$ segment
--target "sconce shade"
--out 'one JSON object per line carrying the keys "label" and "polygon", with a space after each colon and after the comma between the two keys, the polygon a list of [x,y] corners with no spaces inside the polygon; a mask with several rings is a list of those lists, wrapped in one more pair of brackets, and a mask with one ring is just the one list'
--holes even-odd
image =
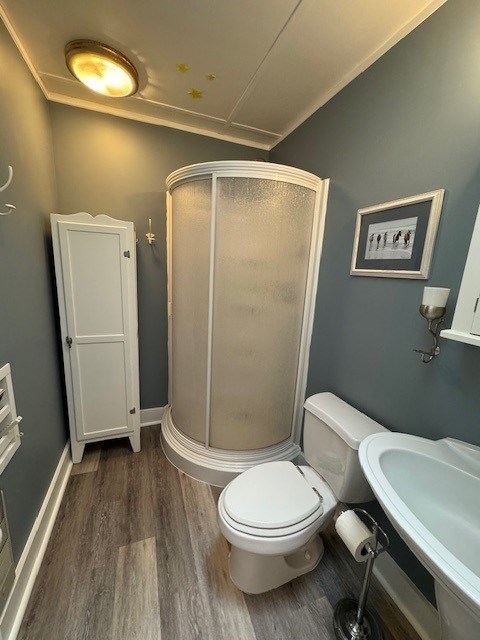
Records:
{"label": "sconce shade", "polygon": [[65,48],[66,64],[72,75],[90,89],[105,96],[116,97],[125,97],[134,94],[138,89],[138,74],[132,63],[120,52],[113,48],[98,42],[90,40],[76,40],[68,43]]}
{"label": "sconce shade", "polygon": [[422,302],[422,305],[436,307],[445,308],[446,306],[450,291],[450,288],[430,287],[425,287],[424,290]]}

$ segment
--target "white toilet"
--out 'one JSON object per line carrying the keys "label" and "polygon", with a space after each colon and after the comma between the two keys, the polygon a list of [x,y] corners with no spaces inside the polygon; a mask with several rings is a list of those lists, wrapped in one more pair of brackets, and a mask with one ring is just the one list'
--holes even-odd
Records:
{"label": "white toilet", "polygon": [[226,486],[218,501],[218,521],[222,533],[231,544],[230,562],[230,576],[237,587],[248,593],[261,593],[277,587],[315,568],[323,555],[323,543],[319,533],[331,523],[338,502],[360,503],[372,500],[373,494],[361,470],[358,455],[359,443],[369,435],[386,429],[331,393],[321,393],[308,398],[305,403],[304,442],[304,457],[310,466],[295,466],[292,462],[280,461],[262,464],[245,471]]}

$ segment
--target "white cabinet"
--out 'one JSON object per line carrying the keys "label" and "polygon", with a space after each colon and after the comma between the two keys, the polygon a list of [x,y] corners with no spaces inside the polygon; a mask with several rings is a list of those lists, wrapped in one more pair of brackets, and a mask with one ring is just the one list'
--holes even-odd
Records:
{"label": "white cabinet", "polygon": [[140,448],[137,314],[135,238],[133,223],[116,220],[104,215],[93,217],[86,213],[65,216],[54,214],[51,219],[59,308],[73,460],[78,463],[82,458],[85,443],[117,437],[129,436],[134,452]]}
{"label": "white cabinet", "polygon": [[479,209],[471,241],[463,276],[451,329],[446,329],[441,332],[442,337],[478,346],[480,346],[480,305],[479,301],[480,291],[480,209]]}

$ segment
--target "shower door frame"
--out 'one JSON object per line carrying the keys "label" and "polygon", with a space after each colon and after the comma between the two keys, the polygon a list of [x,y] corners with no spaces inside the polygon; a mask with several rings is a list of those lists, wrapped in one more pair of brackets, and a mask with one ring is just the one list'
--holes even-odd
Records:
{"label": "shower door frame", "polygon": [[[329,179],[323,179],[301,170],[278,164],[247,161],[226,161],[198,164],[180,169],[168,176],[166,197],[167,209],[167,302],[168,324],[168,403],[162,421],[162,441],[167,456],[173,464],[192,476],[210,483],[223,486],[241,472],[253,465],[275,460],[293,460],[301,453],[299,444],[300,440],[309,361],[309,357],[324,231],[329,184]],[[211,384],[212,362],[216,227],[217,207],[217,179],[231,177],[275,180],[303,186],[315,192],[315,197],[305,292],[291,433],[287,439],[265,448],[237,451],[216,448],[209,445],[210,430]],[[171,414],[172,388],[172,314],[173,310],[172,269],[173,234],[172,229],[172,191],[178,186],[192,181],[211,179],[210,245],[206,401],[205,426],[205,443],[198,442],[185,435],[174,423]]]}

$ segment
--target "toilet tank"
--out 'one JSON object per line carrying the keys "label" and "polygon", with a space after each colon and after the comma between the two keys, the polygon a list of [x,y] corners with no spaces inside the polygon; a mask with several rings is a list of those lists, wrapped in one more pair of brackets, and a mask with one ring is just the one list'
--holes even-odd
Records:
{"label": "toilet tank", "polygon": [[330,392],[316,394],[305,401],[304,442],[304,456],[309,465],[317,471],[326,481],[339,501],[350,503],[358,503],[367,502],[374,499],[373,493],[364,475],[359,462],[358,449],[361,441],[371,434],[388,430]]}

